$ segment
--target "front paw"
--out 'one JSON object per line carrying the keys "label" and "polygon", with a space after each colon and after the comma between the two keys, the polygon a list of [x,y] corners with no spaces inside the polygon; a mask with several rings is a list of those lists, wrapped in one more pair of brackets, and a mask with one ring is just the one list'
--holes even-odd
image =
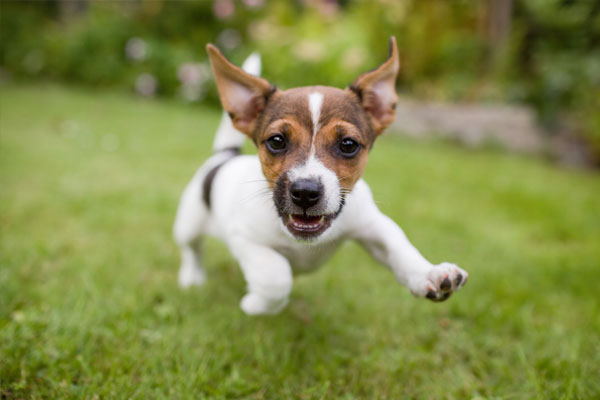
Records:
{"label": "front paw", "polygon": [[418,281],[413,293],[420,297],[424,297],[433,301],[438,302],[445,301],[451,296],[453,292],[457,291],[465,285],[468,278],[468,273],[454,264],[444,262],[431,268],[424,278]]}
{"label": "front paw", "polygon": [[240,303],[241,309],[248,315],[274,315],[279,313],[288,303],[288,296],[274,299],[269,299],[255,293],[247,293],[242,299]]}

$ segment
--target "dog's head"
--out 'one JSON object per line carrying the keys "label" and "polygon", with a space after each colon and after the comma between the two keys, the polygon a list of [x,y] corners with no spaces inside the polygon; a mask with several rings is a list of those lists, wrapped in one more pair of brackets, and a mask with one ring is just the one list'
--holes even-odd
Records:
{"label": "dog's head", "polygon": [[215,47],[209,44],[207,48],[222,104],[231,117],[235,127],[250,137],[257,147],[263,173],[272,189],[275,205],[285,227],[296,237],[302,239],[313,239],[326,231],[343,208],[345,196],[350,192],[363,173],[367,160],[369,151],[378,135],[394,120],[396,103],[395,82],[399,67],[398,53],[394,37],[390,41],[389,57],[379,68],[361,75],[346,89],[321,86],[302,87],[281,91],[262,78],[251,75],[230,63]]}

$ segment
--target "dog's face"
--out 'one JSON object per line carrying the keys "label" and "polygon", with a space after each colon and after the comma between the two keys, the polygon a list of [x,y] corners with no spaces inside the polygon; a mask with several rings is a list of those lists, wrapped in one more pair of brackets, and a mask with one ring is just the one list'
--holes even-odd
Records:
{"label": "dog's face", "polygon": [[231,117],[235,127],[250,137],[257,146],[263,172],[273,192],[275,205],[285,227],[297,238],[306,240],[316,238],[328,229],[343,207],[345,197],[352,189],[362,174],[366,165],[368,153],[376,138],[394,119],[396,102],[395,85],[399,64],[395,40],[391,38],[389,59],[376,70],[360,75],[350,87],[344,90],[322,86],[301,87],[283,91],[277,89],[265,80],[248,74],[228,62],[213,45],[207,47],[222,103]]}

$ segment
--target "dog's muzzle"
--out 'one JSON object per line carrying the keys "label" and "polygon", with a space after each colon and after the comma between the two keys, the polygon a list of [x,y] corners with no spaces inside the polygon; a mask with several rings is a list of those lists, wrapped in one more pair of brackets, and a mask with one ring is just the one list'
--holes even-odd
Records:
{"label": "dog's muzzle", "polygon": [[314,239],[328,229],[339,212],[332,212],[327,209],[327,198],[324,186],[318,178],[300,178],[290,182],[285,174],[280,178],[275,186],[274,195],[275,205],[284,225],[289,232],[298,239],[307,240]]}

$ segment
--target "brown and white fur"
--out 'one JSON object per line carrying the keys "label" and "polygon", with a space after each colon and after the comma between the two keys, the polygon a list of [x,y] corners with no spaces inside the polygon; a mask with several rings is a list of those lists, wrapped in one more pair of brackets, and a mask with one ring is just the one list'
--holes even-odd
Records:
{"label": "brown and white fur", "polygon": [[[201,258],[201,240],[206,234],[224,241],[239,264],[247,282],[247,294],[241,299],[241,309],[248,314],[276,314],[286,306],[292,287],[294,274],[313,270],[325,262],[342,242],[349,239],[357,240],[379,261],[389,267],[397,279],[415,295],[442,302],[466,283],[468,273],[451,263],[432,264],[423,257],[394,222],[378,210],[368,186],[361,178],[373,142],[394,119],[396,99],[395,82],[399,67],[398,51],[392,36],[389,57],[378,69],[360,75],[350,87],[343,90],[323,85],[280,90],[259,76],[260,61],[256,55],[249,57],[242,70],[233,65],[211,44],[207,48],[222,104],[226,112],[214,143],[215,153],[198,171],[183,193],[174,227],[174,236],[181,249],[182,261],[179,273],[179,283],[183,288],[202,284],[205,279]],[[250,138],[258,148],[258,156],[237,155],[245,137]]]}

